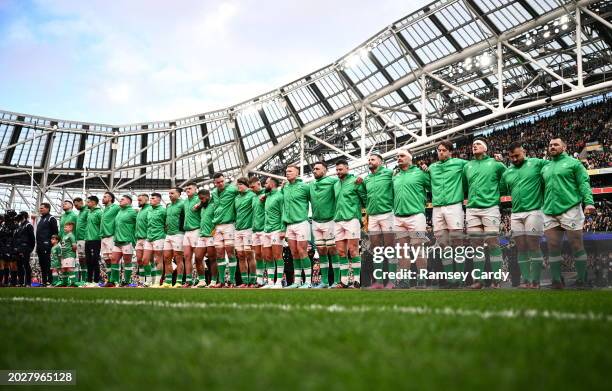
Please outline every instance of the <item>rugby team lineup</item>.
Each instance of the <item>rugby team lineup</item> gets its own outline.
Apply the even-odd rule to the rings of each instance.
[[[472,141],[472,160],[453,157],[454,144],[444,140],[436,145],[437,161],[430,165],[414,162],[410,149],[400,148],[395,157],[396,169],[387,168],[380,153],[368,155],[368,174],[362,177],[352,174],[348,160],[338,159],[334,165],[335,175],[328,175],[328,163],[313,163],[313,180],[307,183],[301,179],[298,165],[287,165],[284,180],[271,176],[264,180],[255,175],[230,181],[221,172],[213,175],[214,190],[200,189],[194,181],[168,191],[169,203],[163,207],[161,193],[117,196],[107,191],[100,201],[96,195],[64,201],[59,223],[50,214],[51,205],[42,202],[36,236],[26,213],[6,212],[2,228],[4,252],[3,284],[8,285],[31,285],[31,272],[25,267],[16,268],[7,249],[28,254],[36,242],[43,287],[231,288],[291,289],[362,288],[362,272],[370,289],[426,288],[428,280],[444,280],[445,287],[479,289],[486,285],[495,289],[508,280],[498,236],[501,221],[500,206],[502,196],[512,197],[511,225],[521,276],[520,288],[539,288],[544,259],[539,241],[545,236],[552,289],[565,287],[561,274],[562,240],[566,233],[576,274],[576,287],[587,286],[587,256],[581,235],[586,215],[596,213],[588,173],[580,161],[568,155],[566,142],[558,136],[549,140],[546,160],[528,156],[520,140],[509,144],[506,151],[511,163],[507,168],[500,153],[489,157],[487,139],[478,137]],[[428,200],[432,207],[432,227],[436,245],[430,246],[425,212]],[[362,270],[362,253],[371,249],[373,264]],[[313,281],[313,266],[308,247],[317,255],[317,278]],[[435,257],[444,269],[437,272],[427,265]],[[362,231],[368,232],[368,249],[362,242]],[[286,265],[283,252],[289,252],[291,271]],[[470,259],[470,270],[465,269],[466,259]]]

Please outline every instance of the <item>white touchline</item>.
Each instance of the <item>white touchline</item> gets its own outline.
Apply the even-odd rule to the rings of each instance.
[[[334,305],[326,306],[318,304],[301,305],[289,304],[261,303],[235,303],[181,302],[138,300],[97,299],[91,300],[16,296],[14,297],[1,297],[0,301],[7,302],[36,302],[67,304],[90,304],[136,306],[148,306],[164,308],[195,309],[235,309],[239,310],[252,309],[260,310],[269,309],[288,311],[342,312],[351,313],[385,313],[427,315],[436,315],[454,317],[475,317],[483,319],[500,318],[541,318],[559,320],[579,320],[612,322],[612,315],[601,313],[587,312],[575,313],[550,310],[526,309],[514,309],[490,311],[484,310],[457,309],[448,307],[439,308],[418,306],[350,306]]]

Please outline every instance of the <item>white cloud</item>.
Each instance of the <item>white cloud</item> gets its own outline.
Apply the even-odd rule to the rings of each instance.
[[[308,2],[237,0],[208,1],[186,0],[170,7],[166,1],[137,0],[126,2],[52,0],[38,0],[36,13],[46,15],[41,21],[32,15],[14,22],[9,37],[0,38],[0,45],[27,52],[29,47],[46,54],[52,53],[57,57],[47,73],[36,73],[55,86],[51,95],[31,83],[34,71],[25,72],[16,61],[0,59],[0,68],[10,73],[24,89],[9,99],[0,98],[0,107],[25,112],[36,102],[38,110],[48,102],[49,111],[34,113],[58,117],[110,123],[122,123],[175,118],[209,111],[242,101],[277,88],[332,62],[390,23],[416,9],[417,5],[395,0],[364,1],[336,0],[312,0]]]

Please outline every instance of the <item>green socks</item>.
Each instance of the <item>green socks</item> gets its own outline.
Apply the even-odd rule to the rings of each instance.
[[[485,262],[484,253],[483,256],[481,256],[475,255],[473,259],[473,267],[474,271],[477,270],[479,271],[478,275],[475,277],[479,277],[484,271]]]
[[[339,257],[340,265],[340,281],[345,285],[349,284],[348,283],[349,268],[348,259],[347,257]]]
[[[518,264],[523,282],[528,282],[532,281],[530,270],[531,268],[531,264],[528,253],[526,252],[520,251],[517,256],[518,260]]]
[[[542,266],[543,266],[543,258],[541,252],[537,251],[533,252],[529,252],[529,257],[531,260],[530,276],[533,283],[539,284],[540,282]]]
[[[146,270],[145,272],[146,266],[142,265],[139,265],[137,275],[138,275],[138,279],[140,282],[144,282],[146,278]],[[149,267],[149,274],[150,272],[150,265]]]
[[[332,264],[334,281],[336,284],[340,282],[341,272],[340,273],[341,266],[339,257],[337,254],[333,254],[329,256],[331,260]]]
[[[268,284],[272,284],[274,283],[275,275],[275,262],[273,261],[268,261],[267,263],[266,261],[267,267],[267,274]]]
[[[274,262],[276,263],[276,269],[277,269],[276,274],[277,280],[275,281],[279,284],[281,283],[283,276],[284,263],[282,259],[278,259]]]
[[[582,249],[574,253],[575,267],[577,274],[577,281],[583,283],[587,282],[587,255],[584,249]]]
[[[226,270],[226,260],[223,258],[218,258],[217,261],[219,278],[219,282],[223,284],[225,282]]]
[[[562,258],[560,252],[556,251],[552,251],[549,255],[549,261],[552,279],[553,281],[557,282],[561,282],[561,264]]]
[[[324,284],[328,284],[329,280],[329,260],[327,255],[325,255],[320,258],[319,262],[320,278],[321,276],[320,283]]]
[[[443,257],[441,261],[443,268],[443,270],[446,274],[448,276],[453,272],[453,259],[449,257]],[[447,281],[451,282],[454,280],[453,279],[449,277],[447,277]]]
[[[502,251],[500,247],[496,245],[495,247],[490,248],[490,257],[491,271],[494,272],[498,272],[501,270],[502,266],[503,259],[502,256]]]
[[[119,272],[120,274],[119,264],[111,264],[111,269],[110,278],[109,282],[117,284],[119,281]]]
[[[264,265],[264,261],[260,259],[256,259],[256,263],[257,283],[259,284],[263,284],[263,274],[265,266]]]
[[[229,274],[230,272],[229,280],[230,284],[235,284],[236,280],[235,276],[237,265],[237,260],[235,256],[230,256],[232,257],[228,257],[229,265]]]
[[[303,259],[298,258],[293,260],[294,272],[294,284],[297,283],[301,283],[302,277],[303,263]]]
[[[312,265],[311,261],[309,257],[306,257],[302,259],[302,269],[304,270],[305,274],[305,283],[311,283],[312,281]]]
[[[149,279],[152,277],[152,268],[150,264],[144,266],[143,275],[144,278]],[[144,281],[144,279],[141,279],[141,281]]]
[[[125,265],[124,274],[126,283],[131,283],[131,281],[133,270],[133,263],[131,262],[126,264]]]

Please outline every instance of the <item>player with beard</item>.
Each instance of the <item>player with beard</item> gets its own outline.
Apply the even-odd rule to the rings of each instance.
[[[334,218],[336,203],[334,189],[337,182],[338,178],[327,176],[327,167],[325,163],[321,162],[316,162],[313,167],[313,173],[315,180],[310,183],[310,197],[312,208],[312,229],[316,248],[319,255],[321,280],[314,288],[329,288],[329,265],[331,261],[333,269],[334,283],[340,283],[340,263],[335,244],[334,229]]]
[[[383,157],[379,154],[373,153],[368,158],[368,167],[370,172],[363,181],[367,194],[366,210],[368,217],[368,224],[367,228],[372,248],[381,247],[388,247],[394,245],[393,222],[393,182],[392,184],[393,171],[383,166]],[[397,258],[392,258],[388,260],[389,272],[396,272],[397,268]],[[372,285],[373,290],[383,288],[382,281],[375,281]],[[394,283],[389,280],[385,288],[394,288]],[[374,269],[382,269],[383,263],[375,263]]]
[[[183,202],[180,198],[182,192],[182,188],[176,187],[169,191],[170,204],[166,206],[166,220],[165,224],[166,230],[166,235],[164,245],[164,261],[166,265],[166,282],[167,280],[167,265],[171,265],[173,259],[177,266],[177,279],[173,288],[181,288],[184,276],[185,267],[183,263],[184,258],[183,253],[184,228],[185,216]],[[172,274],[172,268],[169,273]]]
[[[424,164],[421,167],[429,172],[431,181],[432,207],[432,222],[434,234],[437,242],[440,247],[444,248],[450,245],[454,248],[462,245],[462,239],[464,223],[464,214],[463,203],[465,196],[465,190],[463,180],[463,169],[468,160],[452,157],[454,146],[449,140],[439,142],[436,149],[438,160],[429,167]],[[455,262],[452,257],[443,257],[441,261],[445,273],[456,272],[464,272],[465,262]],[[446,281],[449,286],[461,286],[463,282],[450,279]]]
[[[312,268],[310,259],[308,256],[308,242],[310,239],[310,225],[308,221],[308,216],[310,196],[310,190],[308,185],[298,178],[300,169],[296,166],[290,164],[286,169],[286,173],[287,181],[282,188],[283,198],[283,222],[286,226],[286,236],[293,260],[294,270],[294,283],[287,288],[311,288],[311,283]],[[302,273],[305,273],[305,282],[302,284]]]
[[[85,252],[85,240],[87,228],[87,217],[88,209],[81,197],[77,197],[73,199],[74,206],[79,212],[76,224],[75,237],[77,241],[77,255],[79,264],[80,274],[79,280],[84,283],[87,279],[87,266]]]
[[[284,236],[285,228],[283,221],[283,194],[278,187],[280,183],[278,179],[273,177],[268,177],[265,183],[266,194],[260,197],[260,201],[265,203],[265,234],[262,241],[263,253],[263,257],[266,263],[267,275],[267,284],[262,288],[273,289],[278,289],[282,288],[282,281],[284,265],[282,240]],[[275,272],[276,265],[276,282],[274,282]]]
[[[541,175],[542,168],[551,162],[536,158],[528,158],[521,142],[512,142],[507,149],[512,164],[503,174],[500,185],[500,191],[502,195],[510,195],[512,199],[511,230],[516,245],[518,262],[522,278],[521,288],[539,288],[541,270],[543,262],[543,257],[540,247],[540,241],[544,228],[544,223],[542,210],[544,191],[544,185]]]
[[[471,237],[474,247],[483,245],[482,236],[489,249],[491,272],[495,273],[501,270],[503,260],[498,238],[499,226],[501,219],[499,207],[500,201],[500,180],[506,169],[503,164],[487,155],[488,146],[484,138],[475,138],[472,144],[474,159],[470,161],[464,166],[463,173],[468,189],[468,199],[466,215],[466,230]],[[485,271],[485,259],[475,254],[473,270],[481,274]],[[471,285],[471,289],[479,289],[483,288],[483,283],[478,279]],[[493,280],[490,287],[499,288],[499,281]]]
[[[196,249],[196,260],[207,258],[210,272],[210,288],[220,288],[221,286],[218,282],[218,271],[213,234],[214,227],[213,223],[214,207],[209,190],[201,189],[198,193],[200,204],[196,206],[200,212],[200,241],[199,245]],[[201,269],[198,269],[199,281],[195,288],[207,288],[204,267],[202,264]],[[196,268],[200,267],[196,262]]]
[[[219,270],[220,278],[219,284],[225,284],[225,275],[226,265],[229,265],[229,281],[227,287],[235,287],[235,275],[237,263],[234,251],[235,225],[236,217],[234,202],[238,194],[238,190],[235,185],[226,183],[225,178],[222,173],[216,173],[212,176],[215,188],[212,193],[212,197],[215,207],[213,221],[215,228],[214,240],[216,249],[217,262]]]
[[[159,289],[161,276],[165,271],[165,280],[161,287],[166,288],[172,287],[172,261],[165,262],[163,251],[166,237],[165,225],[166,223],[166,210],[161,204],[161,193],[151,193],[150,200],[151,209],[148,213],[147,218],[147,241],[145,244],[145,251],[150,251],[158,273],[152,276],[152,282],[151,286]]]
[[[252,240],[252,247],[256,264],[257,279],[256,281],[257,287],[263,287],[263,274],[265,269],[265,265],[263,257],[262,247],[265,225],[265,204],[259,200],[264,193],[259,177],[254,176],[249,179],[249,185],[255,196],[252,201],[253,219],[252,229],[253,233]]]
[[[183,241],[183,249],[186,279],[183,288],[192,288],[193,263],[192,260],[195,254],[195,262],[203,273],[202,262],[202,258],[198,259],[196,249],[200,244],[200,211],[196,206],[201,203],[197,194],[198,188],[196,182],[187,182],[184,188],[187,198],[183,202],[185,219],[184,228],[185,233]],[[200,282],[198,281],[196,285]]]
[[[334,186],[334,192],[336,203],[334,218],[335,240],[339,258],[340,268],[340,282],[332,284],[332,288],[349,288],[349,257],[352,258],[353,273],[356,279],[351,287],[357,288],[361,286],[359,278],[361,265],[360,256],[359,242],[361,235],[362,214],[361,209],[366,205],[366,190],[364,184],[354,175],[349,173],[349,166],[346,160],[341,159],[336,162],[336,173],[339,179]]]
[[[407,243],[413,248],[417,248],[427,241],[426,228],[425,206],[427,193],[430,189],[430,174],[412,163],[412,155],[408,149],[402,148],[397,151],[398,170],[393,177],[394,201],[394,231],[398,238],[397,242],[402,246]],[[427,269],[427,260],[423,252],[419,252],[413,261],[416,265],[418,274],[420,270]],[[400,269],[408,270],[410,266],[406,259],[401,259]],[[417,288],[425,288],[424,282],[417,273]],[[395,282],[401,287],[408,287],[405,280]]]
[[[256,277],[254,260],[251,246],[252,242],[253,208],[253,199],[257,196],[250,190],[248,179],[243,177],[236,180],[239,193],[235,199],[234,205],[236,213],[235,232],[235,247],[237,254],[242,283],[239,288],[255,287]]]
[[[147,244],[148,215],[151,210],[151,207],[149,203],[149,196],[145,193],[138,195],[137,199],[139,210],[136,217],[135,234],[136,245],[135,246],[135,252],[138,268],[138,285],[141,287],[146,287],[150,286],[152,276],[157,273],[157,269],[154,264],[152,265],[152,249],[147,249],[146,242]]]
[[[106,277],[108,283],[111,273],[111,259],[114,246],[113,237],[115,233],[115,219],[120,209],[119,205],[115,204],[115,195],[111,192],[105,192],[102,201],[104,208],[102,214],[100,229],[101,243],[101,256],[106,266]]]
[[[116,217],[116,227],[113,239],[114,245],[112,253],[111,276],[111,286],[116,286],[117,284],[126,285],[133,287],[138,286],[132,282],[133,264],[132,260],[133,254],[133,244],[135,241],[135,233],[137,213],[132,206],[132,198],[128,195],[124,195],[120,201],[120,209]],[[120,273],[121,261],[123,261],[124,269],[124,281],[120,282]]]
[[[544,233],[547,240],[549,255],[549,260],[553,283],[552,287],[556,289],[563,288],[561,277],[561,253],[563,236],[566,234],[574,259],[577,276],[577,286],[582,287],[587,281],[587,256],[583,243],[583,229],[585,214],[596,213],[588,174],[581,162],[571,157],[566,153],[567,145],[563,139],[557,137],[550,140],[548,150],[548,154],[551,159],[550,163],[542,168],[541,173],[545,187],[543,210],[544,216]]]

